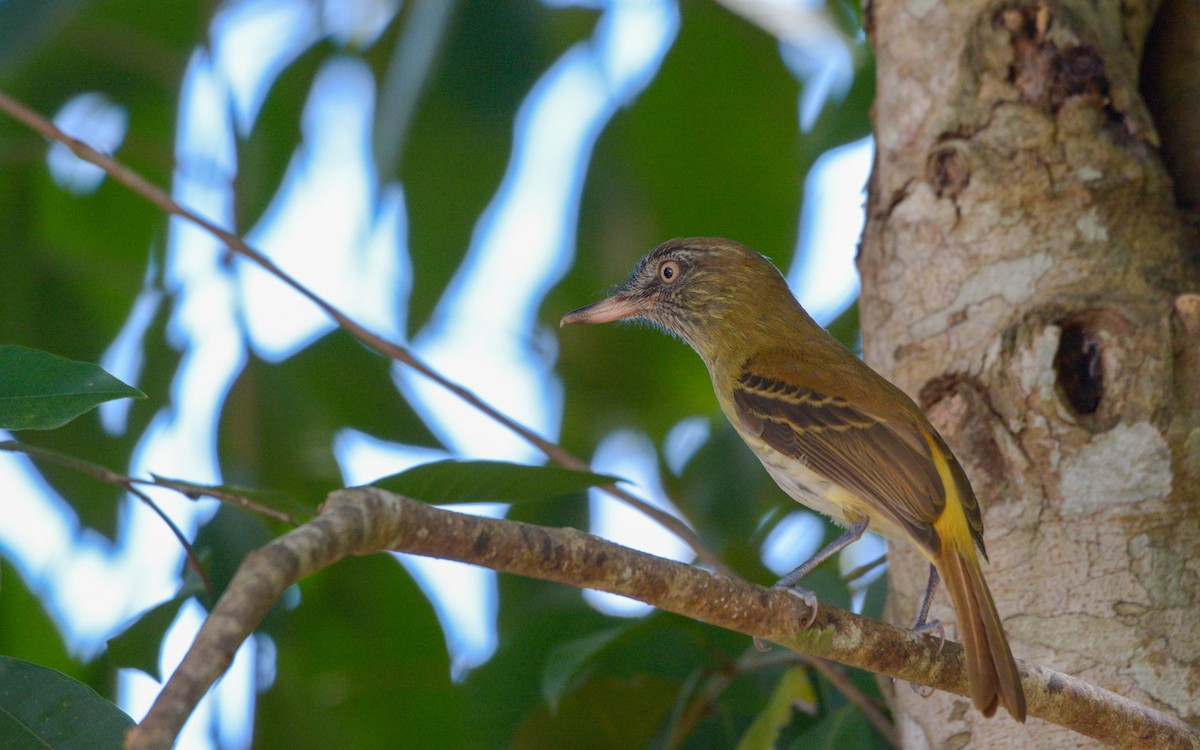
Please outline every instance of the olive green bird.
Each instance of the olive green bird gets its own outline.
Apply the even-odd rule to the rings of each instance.
[[[815,597],[795,585],[807,573],[870,528],[890,540],[913,543],[931,563],[930,577],[917,625],[923,626],[939,578],[944,581],[958,618],[973,703],[988,717],[1001,705],[1017,720],[1024,721],[1027,707],[1018,671],[979,562],[980,553],[986,558],[980,509],[963,469],[920,409],[905,393],[875,372],[820,327],[797,302],[779,271],[763,256],[736,242],[715,238],[672,239],[653,250],[610,297],[564,315],[561,325],[642,319],[686,341],[706,363],[722,411],[781,488],[794,499],[847,527],[847,533],[776,584],[796,589],[815,608]]]

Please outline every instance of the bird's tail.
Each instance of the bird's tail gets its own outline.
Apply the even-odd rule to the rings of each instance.
[[[975,706],[986,716],[992,716],[1000,703],[1018,721],[1025,722],[1026,703],[1017,668],[990,592],[985,582],[975,550],[968,542],[964,550],[960,544],[944,544],[936,562],[936,566],[953,603],[964,648],[971,697]]]

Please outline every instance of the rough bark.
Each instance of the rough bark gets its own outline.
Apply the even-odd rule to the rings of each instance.
[[[868,27],[877,54],[876,158],[860,260],[865,358],[920,401],[965,466],[985,509],[988,578],[1017,657],[1045,664],[1191,721],[1200,719],[1200,335],[1196,238],[1180,218],[1154,124],[1138,92],[1139,63],[1155,9],[1142,3],[911,2],[877,2],[868,9]],[[1032,718],[1024,727],[1006,718],[984,720],[963,698],[939,693],[926,700],[903,688],[893,694],[904,747],[1068,748],[1094,746],[1094,742]],[[892,550],[890,616],[909,623],[915,614],[928,566],[912,550]],[[949,604],[939,599],[934,614],[956,635]]]

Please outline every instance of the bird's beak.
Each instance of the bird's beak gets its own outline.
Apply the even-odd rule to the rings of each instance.
[[[560,322],[560,327],[570,324],[600,324],[624,319],[640,314],[640,307],[632,300],[618,293],[608,298],[572,311],[563,316]]]

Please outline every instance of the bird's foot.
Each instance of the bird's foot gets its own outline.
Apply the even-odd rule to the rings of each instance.
[[[801,599],[810,609],[810,614],[803,626],[806,629],[811,628],[814,623],[819,610],[819,603],[815,593],[806,589],[786,584],[783,580],[774,585],[772,589],[781,589]],[[765,653],[771,650],[771,646],[763,641],[760,637],[756,636],[752,640],[757,651]]]
[[[910,687],[914,693],[924,699],[929,697],[936,691],[932,688],[927,686],[919,685],[915,683],[909,683]]]
[[[786,591],[799,598],[810,608],[810,614],[807,620],[804,624],[805,629],[811,628],[815,621],[819,610],[819,603],[816,595],[812,591],[792,585],[782,585],[778,582],[773,588],[781,588]]]
[[[944,627],[940,621],[935,619],[927,622],[920,622],[913,626],[913,632],[925,634],[936,634],[939,639],[939,643],[934,657],[940,656],[946,641],[945,631]]]
[[[921,618],[913,627],[914,632],[925,634],[936,634],[939,639],[938,647],[935,653],[935,658],[941,655],[946,640],[944,627],[940,621],[936,619],[928,621],[924,621],[924,612]],[[908,683],[913,692],[922,698],[927,698],[934,693],[934,688],[913,683]]]

